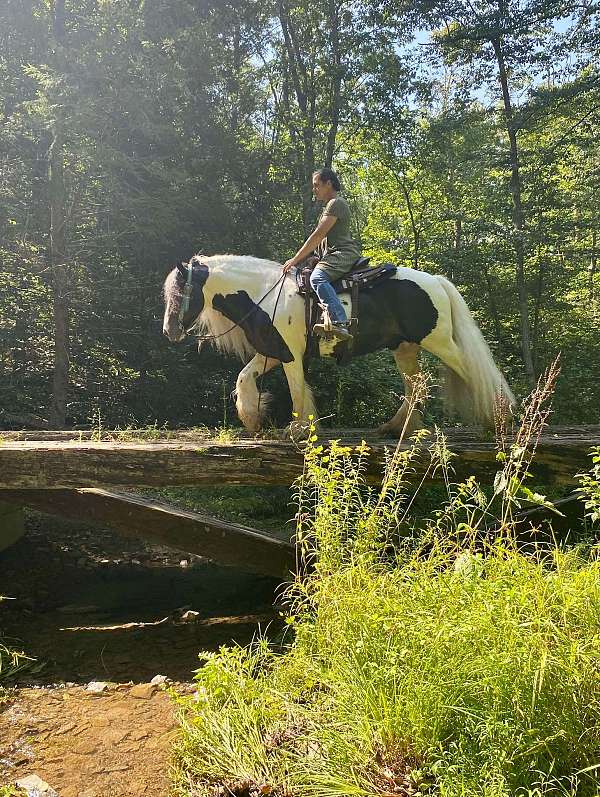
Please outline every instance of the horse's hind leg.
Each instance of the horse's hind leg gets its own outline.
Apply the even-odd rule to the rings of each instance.
[[[413,383],[414,378],[421,372],[418,360],[419,344],[405,342],[401,344],[393,353],[399,371],[404,379],[405,391],[404,399],[396,414],[390,421],[379,427],[377,431],[381,434],[390,434],[399,438],[403,431],[405,435],[409,435],[418,429],[423,427],[423,419],[421,411],[417,408],[413,408],[407,423],[407,417],[410,406],[414,388]]]
[[[259,430],[269,402],[269,394],[259,394],[256,382],[258,377],[280,364],[279,360],[267,357],[257,353],[247,364],[238,375],[235,392],[237,413],[245,428],[252,433]]]

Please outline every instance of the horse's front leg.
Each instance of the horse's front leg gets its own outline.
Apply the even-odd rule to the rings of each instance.
[[[290,427],[290,435],[295,438],[297,432],[306,429],[312,416],[313,420],[316,415],[316,410],[312,391],[305,379],[303,365],[301,356],[298,356],[295,360],[289,363],[282,363],[288,384],[292,401],[293,418]]]
[[[238,375],[235,392],[237,413],[245,428],[252,433],[259,430],[269,405],[270,399],[270,393],[260,393],[255,380],[276,366],[280,364],[279,360],[267,357],[257,353],[247,364]]]

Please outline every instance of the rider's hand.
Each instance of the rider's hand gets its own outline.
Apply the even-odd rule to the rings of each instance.
[[[282,269],[283,273],[288,273],[292,268],[296,266],[296,263],[293,258],[288,260],[283,264]]]

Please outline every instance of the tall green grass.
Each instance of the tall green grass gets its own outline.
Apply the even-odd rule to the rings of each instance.
[[[286,615],[289,634],[278,649],[262,639],[250,648],[225,648],[218,654],[204,654],[195,697],[181,701],[182,740],[178,753],[176,784],[181,795],[378,796],[434,794],[444,797],[535,795],[597,796],[600,767],[600,562],[597,550],[546,548],[522,553],[515,544],[511,516],[518,502],[545,500],[527,490],[523,483],[537,434],[532,421],[528,434],[504,452],[493,498],[486,497],[473,480],[453,486],[449,478],[449,455],[440,436],[428,447],[431,466],[448,476],[449,501],[431,519],[418,543],[411,524],[408,476],[426,447],[421,435],[410,450],[392,452],[382,488],[369,489],[363,481],[368,448],[322,450],[313,439],[298,488],[298,530],[310,571],[288,590]],[[499,517],[493,534],[488,531],[492,515]]]

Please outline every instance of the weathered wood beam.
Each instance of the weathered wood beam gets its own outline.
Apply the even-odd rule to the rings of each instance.
[[[550,543],[572,537],[576,539],[583,531],[586,521],[585,498],[575,492],[570,495],[553,502],[552,506],[557,512],[552,511],[549,507],[540,506],[522,510],[514,515],[515,526],[517,535],[520,541],[537,543],[544,542]]]
[[[292,443],[273,440],[243,439],[223,442],[208,438],[196,441],[169,442],[20,441],[3,440],[0,444],[0,488],[68,488],[125,486],[152,487],[172,485],[184,486],[243,485],[289,485],[302,470],[303,459],[302,448]],[[600,445],[600,426],[548,429],[541,439],[531,471],[534,483],[548,485],[570,485],[576,482],[576,474],[589,468],[590,447]],[[452,460],[455,479],[460,480],[474,474],[483,484],[492,481],[498,469],[495,442],[475,439],[465,430],[448,431],[448,447],[456,455]],[[396,445],[395,441],[371,441],[364,435],[372,449],[365,468],[366,479],[375,484],[381,477],[387,454]],[[429,458],[425,441],[422,455],[410,476],[418,482],[428,470]],[[361,440],[360,431],[351,434],[339,432],[321,436],[323,444],[333,437],[351,445]]]
[[[110,526],[129,536],[141,537],[148,541],[206,557],[220,564],[279,578],[288,578],[295,568],[295,548],[291,543],[241,525],[222,521],[216,518],[175,508],[168,504],[131,495],[95,489],[63,490],[31,490],[2,490],[1,497],[15,505],[24,505],[49,513],[103,526]]]

